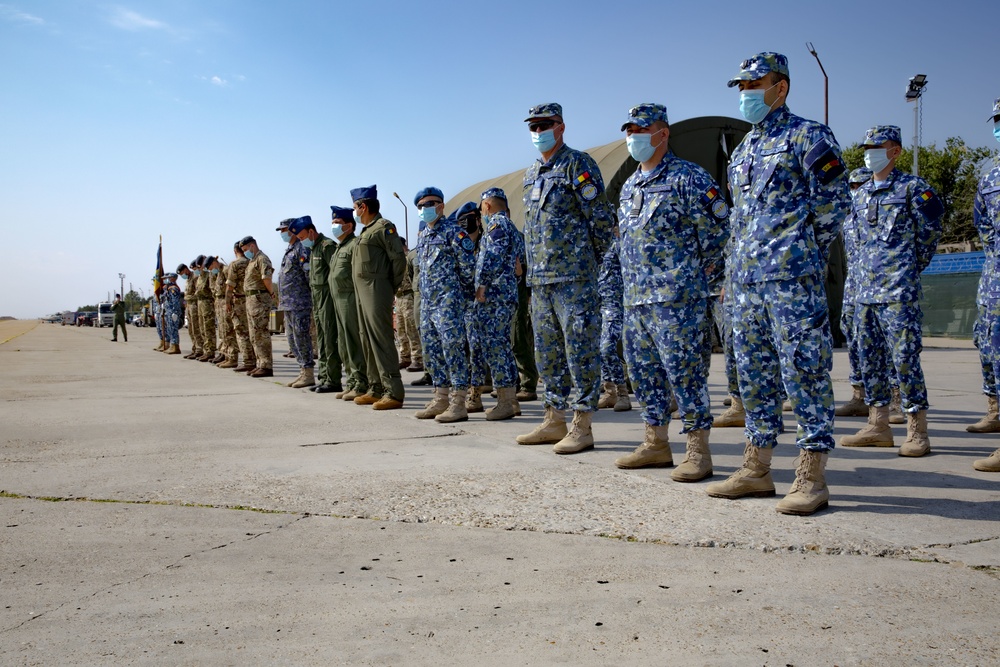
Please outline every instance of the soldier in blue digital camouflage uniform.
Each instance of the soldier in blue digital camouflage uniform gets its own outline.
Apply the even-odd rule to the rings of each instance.
[[[478,327],[477,320],[478,313],[475,307],[474,293],[465,311],[466,340],[468,352],[469,376],[470,385],[466,400],[467,413],[483,412],[482,394],[488,387],[489,368],[477,331]],[[462,204],[452,216],[458,228],[467,233],[474,243],[473,258],[473,267],[480,254],[482,235],[479,207],[472,201]]]
[[[522,238],[508,215],[508,203],[504,190],[494,187],[482,192],[480,206],[483,230],[475,271],[475,300],[471,310],[474,314],[476,347],[482,351],[491,372],[498,399],[497,405],[486,412],[487,421],[495,421],[508,419],[521,414],[517,397],[518,374],[512,347],[512,327],[518,299],[517,278],[522,268],[520,259],[524,251]]]
[[[992,366],[992,382],[991,391],[984,391],[988,397],[992,395],[993,401],[991,405],[992,415],[986,415],[996,420],[996,398],[998,391],[995,378],[1000,377],[1000,282],[997,277],[1000,273],[1000,164],[996,164],[979,182],[974,202],[974,222],[982,241],[986,260],[983,267],[983,277],[980,283],[984,311],[980,349],[985,349]],[[1000,472],[1000,449],[996,449],[989,457],[973,461],[974,469],[985,472]],[[1000,143],[1000,97],[994,101],[991,117],[994,137]]]
[[[179,329],[183,322],[183,293],[176,283],[177,273],[169,273],[164,275],[164,286],[161,301],[161,308],[165,339],[169,345],[166,354],[180,354],[179,343]]]
[[[907,439],[898,451],[900,456],[919,457],[930,452],[926,423],[927,391],[920,362],[922,313],[919,304],[921,293],[920,275],[934,256],[940,236],[944,205],[925,180],[896,170],[895,163],[902,151],[900,128],[881,124],[868,130],[864,143],[866,166],[874,172],[872,179],[861,186],[855,195],[852,231],[856,257],[855,331],[866,403],[869,407],[868,424],[856,434],[842,438],[842,446],[890,447],[894,444],[889,421],[889,407],[893,374],[898,378],[903,411],[908,414]]]
[[[734,343],[740,392],[747,415],[746,442],[743,465],[727,481],[709,485],[706,492],[715,497],[773,496],[775,491],[770,471],[772,452],[782,428],[782,384],[787,392],[798,423],[796,443],[800,451],[794,484],[776,508],[781,513],[807,515],[827,506],[829,495],[824,476],[828,453],[833,447],[833,390],[829,372],[832,364],[832,342],[824,283],[830,247],[851,207],[845,168],[837,142],[827,126],[793,115],[785,104],[790,84],[787,59],[781,54],[766,51],[746,60],[728,86],[739,86],[741,115],[754,126],[733,153],[728,173],[734,206],[731,214],[732,254],[731,284],[734,313]]]
[[[533,107],[525,121],[541,158],[528,168],[523,179],[524,231],[527,262],[527,283],[532,288],[531,307],[537,365],[545,387],[545,420],[532,432],[517,437],[517,443],[526,445],[555,443],[553,449],[558,455],[578,452],[594,447],[590,421],[597,408],[600,384],[600,312],[596,281],[599,265],[613,237],[614,214],[606,198],[602,177],[595,161],[586,153],[568,148],[562,139],[565,129],[562,107],[554,102]],[[575,410],[571,429],[566,430],[565,409]]]
[[[289,226],[296,218],[290,218],[281,222],[277,229],[281,234],[281,239],[289,244],[281,261],[279,285],[280,308],[284,311],[285,327],[290,348],[300,367],[300,375],[285,385],[294,388],[309,387],[315,385],[313,352],[310,325],[312,303],[308,273],[310,262],[310,251],[288,231]]]
[[[426,407],[415,414],[418,419],[433,419],[442,423],[467,421],[466,401],[469,383],[469,369],[465,349],[466,334],[465,315],[473,297],[474,241],[451,219],[443,216],[444,200],[442,191],[434,186],[419,191],[414,198],[421,220],[427,226],[420,232],[417,244],[421,301],[420,324],[425,366],[433,377],[434,395]]]
[[[703,335],[710,294],[724,277],[724,252],[728,239],[728,204],[712,177],[702,167],[678,158],[669,152],[669,127],[666,106],[648,103],[633,107],[621,129],[626,132],[629,154],[641,164],[622,186],[618,214],[621,268],[624,285],[625,353],[637,398],[644,407],[645,439],[634,452],[615,460],[620,469],[674,465],[668,439],[672,389],[683,419],[682,433],[687,435],[687,455],[671,476],[678,482],[695,482],[713,475],[708,441],[712,420],[707,382],[707,368],[703,362]]]
[[[847,263],[847,271],[844,288],[841,322],[841,330],[845,336],[850,368],[849,381],[852,387],[852,398],[846,403],[835,410],[835,416],[868,416],[868,407],[864,401],[865,394],[862,379],[857,339],[854,332],[855,301],[857,286],[857,256],[854,229],[854,219],[852,214],[847,216],[842,227]],[[848,180],[852,198],[863,184],[872,178],[871,170],[866,167],[861,167],[851,172]]]
[[[624,318],[622,269],[619,257],[619,248],[616,237],[612,237],[609,247],[601,261],[598,277],[598,289],[601,305],[601,333],[600,346],[602,391],[598,403],[598,408],[613,408],[616,412],[632,410],[625,378],[624,364],[619,352],[621,343]]]

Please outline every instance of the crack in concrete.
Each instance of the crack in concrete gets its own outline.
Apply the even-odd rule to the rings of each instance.
[[[298,445],[300,447],[310,447],[333,446],[345,444],[363,443],[370,442],[381,442],[404,441],[428,439],[433,439],[466,435],[469,433],[465,431],[460,429],[452,432],[429,435],[392,438],[382,438],[351,440],[337,441],[318,443],[313,443]]]
[[[968,546],[968,545],[1000,540],[1000,536],[990,536],[992,537],[978,538],[974,538],[963,542],[941,543],[928,544],[923,548],[951,548],[957,546]]]

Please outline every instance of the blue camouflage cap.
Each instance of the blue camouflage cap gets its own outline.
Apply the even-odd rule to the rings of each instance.
[[[557,103],[544,103],[535,106],[529,109],[529,115],[524,122],[542,118],[563,117],[563,111],[561,105]]]
[[[886,125],[877,125],[867,131],[863,145],[866,146],[879,146],[888,141],[893,141],[902,145],[901,135],[901,131],[898,126]]]
[[[288,231],[293,235],[297,235],[303,231],[310,228],[315,229],[315,227],[309,215],[294,219],[288,227]]]
[[[463,204],[457,211],[455,215],[455,219],[460,219],[463,217],[472,213],[478,212],[479,208],[475,203],[470,201]]]
[[[417,205],[422,198],[430,196],[435,196],[444,201],[444,196],[442,191],[436,187],[430,186],[422,189],[414,196],[414,205]]]
[[[484,191],[481,196],[481,201],[490,198],[498,198],[503,200],[507,203],[507,198],[505,193],[503,189],[496,187],[491,187]]]
[[[339,219],[348,222],[352,222],[354,221],[352,208],[342,207],[334,205],[331,205],[331,221]]]
[[[377,188],[376,184],[371,186],[355,188],[350,190],[351,197],[353,202],[363,199],[377,199]]]
[[[276,227],[276,231],[282,231],[288,229],[290,225],[295,219],[293,218],[289,218],[281,221],[278,227]]]
[[[786,56],[773,52],[763,52],[757,54],[741,63],[739,73],[726,84],[730,87],[738,85],[742,81],[755,81],[772,72],[789,76],[788,62]]]
[[[860,167],[852,171],[849,176],[849,184],[853,185],[858,184],[863,184],[872,178],[872,171],[866,167]]]
[[[176,280],[178,277],[177,273],[172,272],[164,274],[163,278],[165,279],[172,280]]]
[[[993,120],[1000,116],[1000,98],[998,98],[994,101],[993,110],[991,115],[988,120]]]
[[[663,105],[654,103],[645,103],[632,107],[629,111],[628,121],[627,119],[621,127],[622,132],[630,125],[636,125],[642,128],[646,128],[656,121],[661,121],[668,124],[667,108]]]

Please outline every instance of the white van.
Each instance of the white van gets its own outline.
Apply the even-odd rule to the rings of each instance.
[[[114,314],[112,310],[112,304],[107,302],[98,304],[98,311],[94,326],[101,327],[107,326],[112,327],[114,323]]]

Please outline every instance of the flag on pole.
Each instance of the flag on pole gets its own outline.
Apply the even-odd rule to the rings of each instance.
[[[164,276],[162,257],[162,237],[161,235],[158,248],[157,255],[156,267],[154,275],[154,293],[158,299],[161,297],[163,288],[163,274]]]

